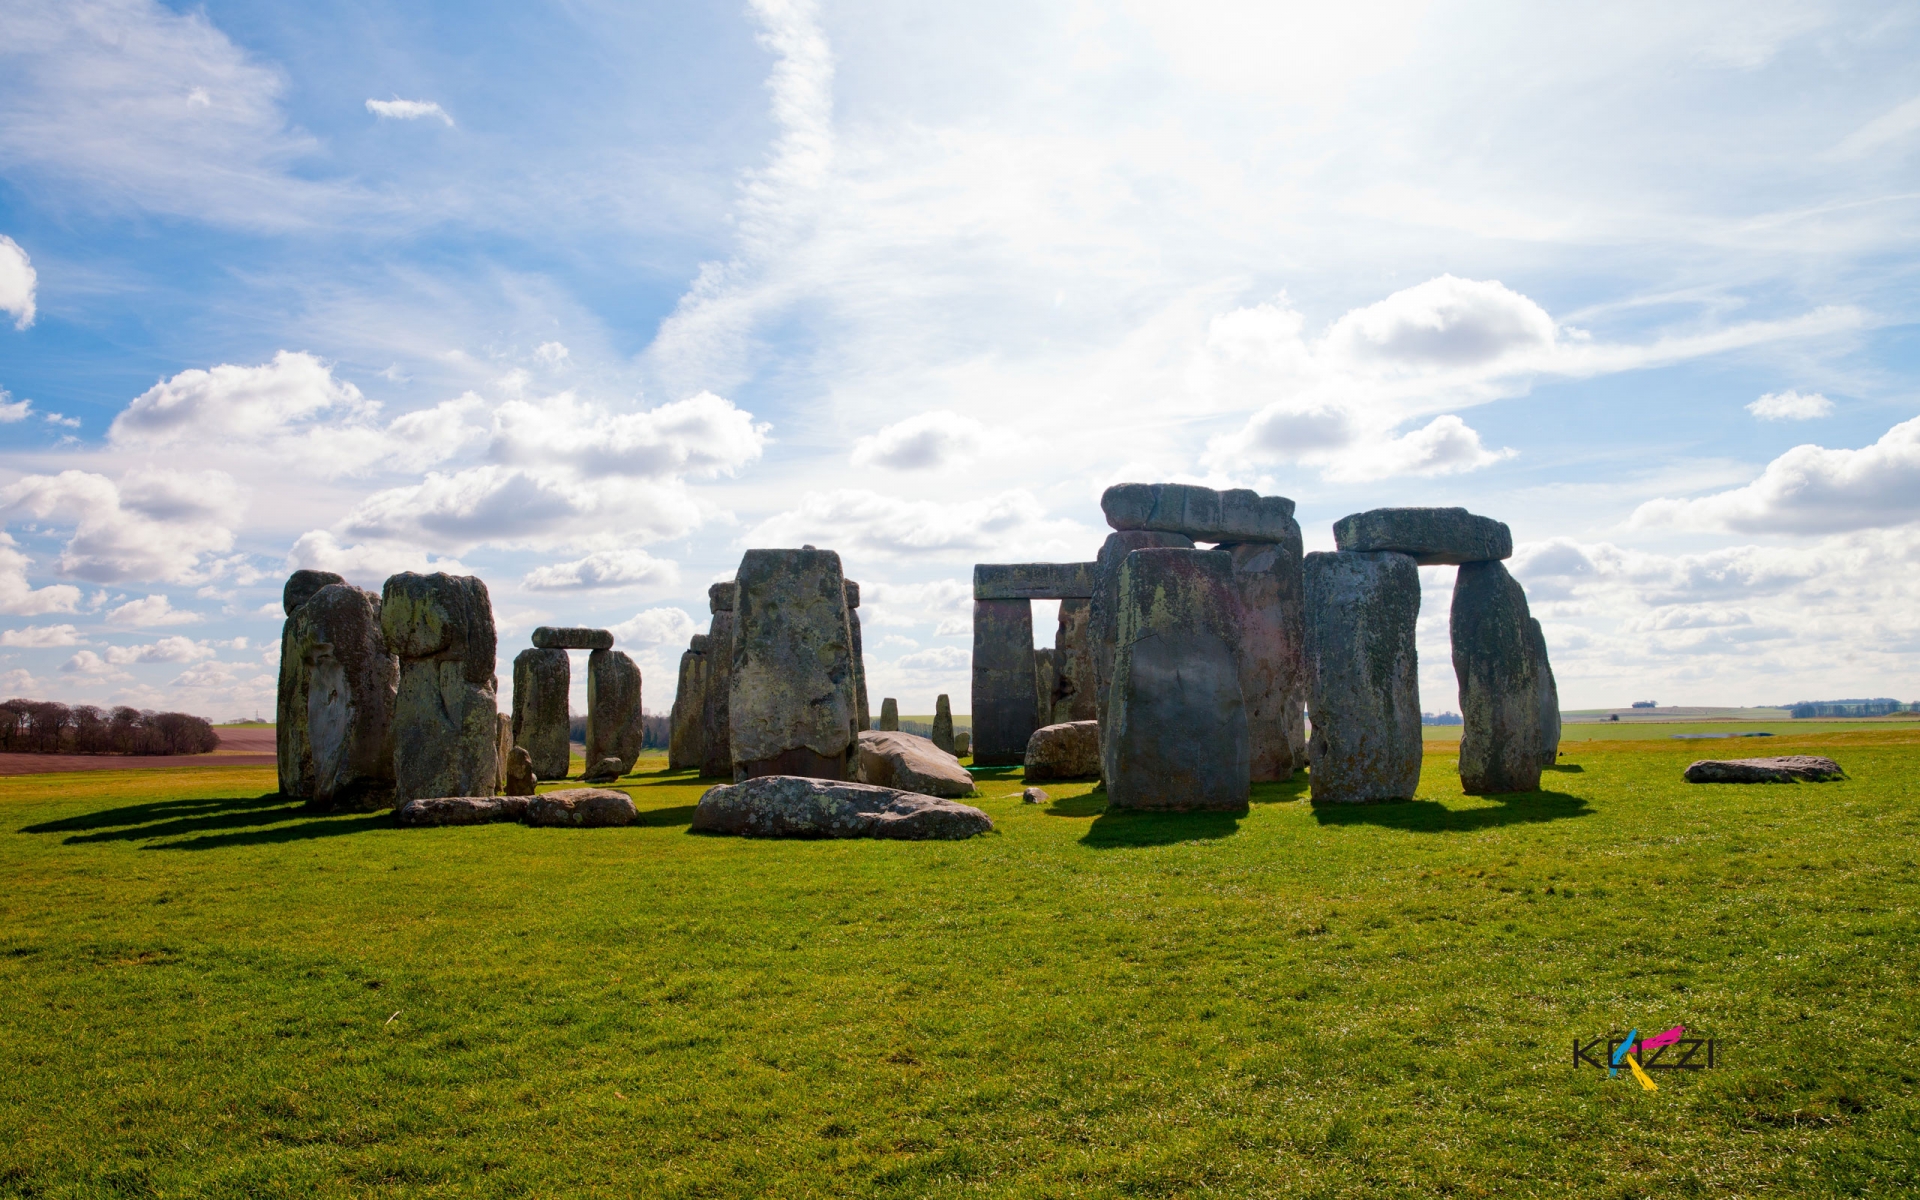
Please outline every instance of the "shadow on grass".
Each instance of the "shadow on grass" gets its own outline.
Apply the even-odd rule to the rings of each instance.
[[[290,816],[310,818],[290,824],[282,824],[269,828],[211,834],[141,847],[145,850],[166,850],[205,851],[241,846],[269,845],[348,835],[395,827],[391,811],[350,815],[315,815],[298,808],[286,810]]]
[[[1548,770],[1566,773],[1583,773],[1584,769],[1580,764],[1553,764],[1543,767],[1543,770]]]
[[[632,826],[646,828],[662,828],[690,825],[696,810],[697,805],[685,805],[674,807],[640,811]]]
[[[1293,802],[1307,797],[1309,792],[1309,781],[1306,772],[1297,770],[1290,779],[1283,781],[1253,783],[1249,802],[1257,804]]]
[[[1159,846],[1198,840],[1213,840],[1230,836],[1238,831],[1241,814],[1218,812],[1190,812],[1106,811],[1093,821],[1080,843],[1096,849],[1114,849]],[[1098,793],[1104,804],[1105,793]]]
[[[212,849],[232,845],[262,844],[341,835],[393,824],[390,811],[367,814],[337,815],[312,813],[276,792],[253,797],[173,800],[120,807],[25,827],[25,833],[68,833],[62,844],[75,845],[122,841],[145,841],[186,838],[145,847],[149,849]]]
[[[1418,832],[1459,832],[1481,830],[1520,823],[1532,823],[1586,816],[1593,812],[1584,799],[1564,793],[1542,791],[1489,797],[1500,802],[1488,807],[1453,809],[1437,801],[1423,800],[1374,804],[1326,804],[1313,806],[1314,817],[1323,827],[1369,824]]]
[[[275,792],[254,797],[201,798],[160,801],[113,808],[23,827],[22,833],[70,833],[146,824],[164,820],[187,820],[250,809],[258,809],[285,804],[286,798]]]

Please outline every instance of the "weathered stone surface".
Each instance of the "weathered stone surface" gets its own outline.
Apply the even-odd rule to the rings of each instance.
[[[857,610],[860,604],[860,586],[856,581],[846,580],[844,585],[845,589],[846,602],[849,610]]]
[[[936,747],[949,754],[953,754],[955,749],[953,723],[951,713],[949,695],[942,693],[936,697],[936,709],[932,725],[931,739]]]
[[[975,762],[981,765],[1015,765],[1023,760],[1026,742],[1037,723],[1036,715],[1031,606],[1026,599],[1009,600],[978,600],[974,601],[971,700]]]
[[[1098,707],[1095,694],[1093,650],[1089,634],[1091,601],[1087,599],[1067,599],[1060,602],[1054,645],[1055,681],[1047,723],[1059,723],[1098,719]]]
[[[589,654],[587,683],[586,762],[598,764],[601,759],[611,757],[620,765],[620,774],[631,772],[643,746],[642,672],[625,652],[614,650],[595,650]]]
[[[1033,649],[1034,675],[1035,727],[1051,723],[1053,696],[1059,681],[1058,661],[1054,648],[1049,647]]]
[[[528,825],[543,827],[608,827],[630,825],[638,816],[630,796],[622,792],[597,788],[575,788],[552,791],[533,797],[527,805],[524,819]]]
[[[864,731],[872,727],[866,675],[864,668],[864,654],[861,622],[857,609],[859,594],[858,584],[848,580],[846,585],[849,606],[848,619],[851,642],[858,729]]]
[[[855,782],[839,782],[791,776],[764,776],[709,789],[699,800],[691,825],[692,831],[753,837],[820,838],[961,839],[993,830],[992,822],[982,810],[948,800]]]
[[[1178,484],[1128,484],[1113,485],[1102,496],[1102,507],[1110,526],[1118,531],[1149,530],[1181,534],[1197,541],[1220,543],[1261,541],[1297,544],[1300,536],[1291,498],[1259,495],[1248,489],[1217,490],[1196,485]]]
[[[1238,607],[1233,593],[1231,556],[1222,552],[1181,549],[1141,549],[1125,556],[1120,573],[1117,647],[1102,751],[1109,808],[1246,811],[1250,791],[1248,727],[1238,676]]]
[[[1532,644],[1534,633],[1524,591],[1499,561],[1467,563],[1459,567],[1451,604],[1450,634],[1463,726],[1458,768],[1465,793],[1475,795],[1537,791],[1543,763],[1541,693],[1543,689]]]
[[[1024,776],[1030,780],[1068,779],[1097,777],[1101,771],[1100,736],[1097,722],[1089,720],[1048,725],[1036,730],[1030,738],[1026,754]]]
[[[395,823],[405,826],[471,825],[523,820],[530,802],[524,795],[486,796],[421,797],[404,802],[395,811]]]
[[[960,730],[955,733],[954,737],[955,745],[954,752],[957,758],[971,757],[971,733],[967,730]]]
[[[611,756],[604,756],[593,763],[583,774],[583,781],[592,784],[610,783],[616,781],[631,768],[622,765],[621,759]]]
[[[570,660],[566,650],[553,648],[523,649],[514,659],[511,722],[513,743],[528,750],[537,777],[552,780],[565,778],[570,768]]]
[[[497,795],[505,792],[510,753],[514,746],[511,728],[511,716],[506,713],[497,713],[496,718],[496,783],[494,791]]]
[[[1550,766],[1556,761],[1562,730],[1562,725],[1556,681],[1552,671],[1541,623],[1537,618],[1530,618],[1530,649],[1535,665],[1543,765]]]
[[[1794,755],[1730,760],[1703,760],[1692,763],[1684,773],[1688,783],[1768,783],[1821,782],[1845,778],[1844,772],[1833,759],[1821,756]]]
[[[712,584],[709,589],[710,612],[715,614],[735,612],[737,593],[737,581],[723,581]]]
[[[306,662],[306,733],[312,772],[312,792],[307,806],[317,811],[365,811],[391,806],[394,788],[392,722],[399,672],[399,662],[388,652],[380,622],[380,596],[341,582],[317,590],[298,612],[295,652]]]
[[[1096,560],[1093,595],[1090,599],[1088,637],[1094,664],[1094,682],[1095,716],[1105,731],[1107,720],[1107,707],[1113,674],[1118,632],[1119,581],[1121,566],[1131,552],[1145,548],[1193,548],[1193,540],[1181,534],[1150,531],[1115,532],[1107,537]]]
[[[1411,557],[1395,553],[1321,553],[1307,554],[1304,564],[1306,630],[1305,653],[1310,721],[1309,752],[1311,795],[1314,802],[1362,802],[1412,799],[1419,783],[1422,743],[1415,635],[1420,599],[1419,573]]]
[[[899,727],[897,702],[895,698],[888,697],[883,699],[877,727],[878,731],[897,731]]]
[[[291,616],[322,588],[346,583],[343,577],[331,572],[303,569],[292,573],[283,587],[283,611],[286,616]]]
[[[541,649],[607,650],[613,647],[615,639],[610,630],[582,627],[553,627],[541,626],[533,630],[532,639],[534,647]]]
[[[1285,780],[1306,764],[1306,753],[1303,568],[1300,558],[1284,544],[1241,543],[1219,548],[1233,556],[1233,584],[1240,613],[1240,678],[1249,731],[1251,779],[1255,782]]]
[[[699,768],[702,755],[702,724],[707,678],[707,657],[702,649],[689,649],[681,655],[675,699],[670,713],[669,734],[669,770]],[[695,643],[704,646],[705,635],[695,635]]]
[[[1361,552],[1391,551],[1411,555],[1419,565],[1460,564],[1507,559],[1512,553],[1512,536],[1506,524],[1468,512],[1463,508],[1384,508],[1346,516],[1334,524],[1335,541],[1339,550]]]
[[[313,796],[314,770],[307,736],[306,711],[309,690],[306,657],[300,648],[305,645],[305,636],[295,619],[300,609],[320,588],[345,582],[340,576],[329,572],[301,570],[291,574],[283,588],[283,609],[287,618],[283,626],[276,703],[276,753],[280,791],[282,795],[307,799]]]
[[[418,798],[489,795],[497,772],[497,693],[493,670],[497,640],[486,586],[476,577],[403,573],[387,579],[381,602],[381,623],[388,650],[400,657],[400,677],[393,718],[395,804]]]
[[[730,705],[732,669],[734,614],[731,609],[733,593],[730,588],[726,593],[728,608],[713,611],[708,637],[707,676],[702,715],[700,774],[707,777],[732,778],[733,760],[731,750]]]
[[[975,795],[975,783],[955,757],[941,750],[929,739],[903,732],[867,731],[859,735],[860,781],[907,792],[952,798]]]
[[[1092,593],[1094,564],[1090,562],[1069,563],[976,564],[974,568],[974,598],[978,600],[1048,599],[1089,598]]]
[[[504,792],[508,796],[533,796],[538,779],[532,767],[531,757],[524,747],[513,746],[508,753]]]
[[[844,580],[839,555],[831,550],[747,550],[737,574],[730,715],[734,779],[773,774],[800,775],[829,779],[849,779],[857,768],[858,721]]]
[[[1022,799],[1023,804],[1041,804],[1050,802],[1051,796],[1044,790],[1037,787],[1028,787],[1023,790]]]

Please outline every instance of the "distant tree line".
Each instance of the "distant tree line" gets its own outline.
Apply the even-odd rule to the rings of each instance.
[[[670,717],[665,715],[642,714],[643,749],[668,749],[670,735]],[[569,719],[570,740],[584,744],[586,733],[586,716],[574,715]]]
[[[1890,698],[1851,699],[1823,702],[1798,702],[1788,706],[1793,718],[1870,717],[1908,711],[1920,711],[1920,704],[1906,704]]]
[[[0,752],[79,754],[175,755],[212,752],[220,742],[208,720],[184,713],[143,710],[122,706],[104,710],[92,705],[70,706],[57,702],[12,699],[0,703]]]

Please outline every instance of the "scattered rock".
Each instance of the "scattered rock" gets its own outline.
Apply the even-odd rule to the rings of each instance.
[[[534,647],[541,649],[611,650],[616,640],[610,630],[579,627],[543,627],[535,628],[532,637]]]
[[[1523,588],[1498,560],[1463,564],[1459,567],[1450,610],[1451,647],[1463,725],[1458,771],[1468,796],[1538,791],[1542,767],[1549,761],[1542,745],[1542,680],[1533,643],[1535,632]]]
[[[564,648],[535,648],[522,650],[513,661],[512,742],[526,749],[532,759],[534,772],[542,779],[556,780],[567,776],[570,766],[570,659]]]
[[[1417,789],[1423,752],[1415,634],[1421,594],[1418,569],[1412,557],[1398,553],[1315,552],[1304,561],[1305,659],[1308,685],[1310,785],[1313,802],[1364,802],[1412,799]]]
[[[505,792],[507,796],[529,797],[535,794],[538,778],[532,767],[531,757],[524,747],[515,746],[510,749],[507,758]]]
[[[1072,779],[1098,777],[1101,768],[1099,727],[1096,721],[1088,720],[1047,725],[1034,732],[1028,743],[1024,765],[1024,777],[1031,780]]]
[[[380,596],[340,582],[316,590],[298,612],[295,652],[307,663],[306,736],[311,759],[312,787],[309,807],[317,811],[367,811],[392,805],[394,782],[392,721],[399,676],[399,661],[388,652],[380,620]]]
[[[544,827],[607,827],[628,825],[637,819],[637,811],[630,797],[623,792],[596,788],[575,788],[553,791],[533,797],[527,804],[525,818],[527,825]]]
[[[1041,804],[1050,802],[1051,796],[1044,790],[1037,787],[1028,787],[1023,790],[1022,797],[1022,802],[1026,804]]]
[[[952,798],[975,795],[974,781],[955,757],[939,749],[930,739],[896,731],[867,731],[859,734],[860,781],[877,786],[926,795]]]
[[[590,783],[609,783],[618,779],[630,769],[617,757],[605,756],[598,759],[583,775],[583,781]]]
[[[730,681],[729,723],[735,780],[773,773],[845,780],[856,773],[858,721],[845,584],[839,554],[830,550],[755,549],[746,551],[738,569],[734,596],[733,671]]]
[[[1383,508],[1344,517],[1334,524],[1336,546],[1340,551],[1367,552],[1391,551],[1411,555],[1419,565],[1462,564],[1506,559],[1512,555],[1512,536],[1506,524],[1468,512],[1463,508]]]
[[[644,733],[642,714],[642,672],[624,651],[600,649],[591,652],[588,659],[585,758],[591,764],[609,756],[618,762],[622,775],[632,770],[643,747]]]
[[[1692,763],[1684,773],[1688,783],[1766,783],[1821,782],[1846,778],[1845,774],[1834,760],[1820,756],[1793,755],[1730,760],[1703,760]]]
[[[877,729],[885,732],[898,731],[899,725],[897,702],[895,698],[883,698]]]
[[[410,800],[400,805],[395,812],[396,823],[405,826],[471,825],[522,820],[527,815],[529,800],[524,795],[492,796],[424,797]]]
[[[1196,485],[1127,483],[1110,486],[1102,496],[1102,508],[1110,526],[1118,531],[1147,530],[1175,533],[1203,542],[1277,542],[1297,545],[1301,536],[1294,518],[1294,502],[1286,497],[1262,496],[1248,489],[1217,490]]]
[[[993,830],[993,823],[982,810],[948,800],[860,783],[774,775],[711,788],[700,798],[690,827],[693,831],[754,837],[934,839],[957,840]]]
[[[954,753],[955,745],[949,695],[940,693],[936,699],[936,709],[932,726],[931,739],[936,747],[950,755]]]

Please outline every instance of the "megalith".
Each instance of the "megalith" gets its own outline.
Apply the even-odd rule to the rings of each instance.
[[[953,723],[951,713],[949,696],[943,693],[937,696],[931,735],[931,739],[936,747],[949,754],[953,754],[955,750]]]
[[[669,770],[699,769],[702,759],[702,726],[708,670],[708,635],[697,634],[692,636],[690,648],[681,655],[676,693],[670,717]]]
[[[1223,552],[1173,548],[1145,548],[1126,554],[1120,569],[1115,659],[1102,747],[1102,769],[1111,808],[1246,812],[1250,789],[1249,733],[1239,680],[1239,626],[1231,557]]]
[[[1051,718],[1054,694],[1058,687],[1059,673],[1057,653],[1053,647],[1037,647],[1033,649],[1034,679],[1035,727],[1039,728],[1052,723]]]
[[[1536,618],[1529,619],[1531,633],[1530,646],[1535,664],[1541,733],[1542,759],[1543,766],[1551,766],[1556,760],[1562,731],[1557,684],[1550,663],[1541,622]]]
[[[508,753],[503,794],[509,796],[533,796],[536,790],[537,776],[533,770],[530,756],[524,747],[514,746]]]
[[[497,644],[490,599],[484,583],[476,577],[407,573],[390,576],[383,588],[380,616],[387,649],[399,658],[399,681],[393,719],[395,806],[416,798],[491,795],[497,772],[497,685],[494,673]]]
[[[896,699],[891,697],[883,698],[877,729],[881,731],[897,731],[899,727],[898,709]]]
[[[868,731],[871,727],[871,717],[864,663],[862,631],[858,610],[860,602],[860,588],[858,583],[850,580],[845,583],[849,627],[855,683],[856,705],[859,731]]]
[[[1422,566],[1457,564],[1507,559],[1512,553],[1512,535],[1505,524],[1460,508],[1384,508],[1346,516],[1333,525],[1338,550],[1361,552],[1390,551],[1407,554]]]
[[[971,706],[973,715],[974,759],[978,765],[1009,766],[1023,762],[1026,745],[1036,724],[1036,712],[1031,603],[1029,599],[975,599],[973,613],[973,651],[971,665]]]
[[[957,730],[954,736],[955,745],[954,752],[957,758],[971,757],[971,730]]]
[[[1534,644],[1535,630],[1522,587],[1498,560],[1466,563],[1458,568],[1450,615],[1450,633],[1463,727],[1458,766],[1464,792],[1474,795],[1537,791],[1544,760],[1542,714],[1544,685]]]
[[[504,794],[510,762],[511,752],[514,748],[510,713],[498,713],[497,718],[496,749],[497,759],[496,782],[496,791]]]
[[[769,775],[792,775],[834,780],[852,779],[858,768],[858,720],[844,578],[839,555],[831,550],[803,549],[751,549],[743,556],[736,579],[729,717],[734,781]]]
[[[1311,797],[1316,802],[1362,802],[1412,799],[1418,786],[1423,751],[1415,637],[1420,600],[1419,570],[1411,556],[1395,552],[1319,552],[1306,555],[1303,567]]]
[[[1282,542],[1298,536],[1294,501],[1284,497],[1260,495],[1249,489],[1217,490],[1199,485],[1122,483],[1107,488],[1100,504],[1111,528],[1123,531],[1144,530],[1177,533],[1197,541],[1224,543],[1249,541]]]
[[[551,627],[543,626],[535,629],[532,636],[533,645],[538,649],[583,650],[589,651],[611,649],[615,639],[611,630],[583,627]]]
[[[708,635],[707,678],[702,714],[700,775],[731,779],[733,772],[729,710],[730,704],[736,588],[734,580],[711,584],[709,591],[711,622]]]
[[[1088,637],[1094,668],[1095,715],[1104,731],[1118,636],[1119,579],[1123,563],[1131,552],[1148,548],[1193,548],[1193,539],[1182,534],[1140,530],[1115,532],[1109,535],[1096,558],[1089,609]],[[974,720],[979,721],[979,710],[976,704]],[[1024,757],[1024,741],[1020,750]]]
[[[276,756],[280,794],[304,799],[313,797],[314,770],[307,735],[307,712],[308,689],[307,662],[297,649],[305,640],[296,623],[296,616],[307,601],[323,587],[344,583],[342,576],[329,572],[302,569],[291,573],[283,588],[283,611],[286,617],[282,632],[276,703]]]
[[[1091,599],[1064,599],[1060,601],[1055,637],[1054,652],[1056,676],[1047,723],[1054,724],[1098,719],[1098,708],[1095,692],[1093,654],[1089,638]]]
[[[399,673],[398,660],[388,651],[381,625],[381,597],[343,582],[321,588],[300,608],[298,654],[306,664],[307,688],[304,705],[313,785],[308,807],[317,811],[367,811],[392,805],[394,784],[392,724]]]
[[[1247,713],[1252,781],[1288,780],[1296,769],[1306,766],[1303,566],[1296,552],[1284,544],[1247,542],[1220,546],[1233,560],[1232,582],[1239,610],[1240,683]]]
[[[543,780],[565,779],[570,769],[570,658],[565,648],[532,648],[521,651],[513,661],[512,742],[528,750],[536,775]]]
[[[607,757],[618,761],[621,776],[632,771],[643,746],[642,695],[642,673],[630,656],[620,650],[596,649],[589,654],[587,676],[588,711],[587,717],[585,763],[598,765]]]

